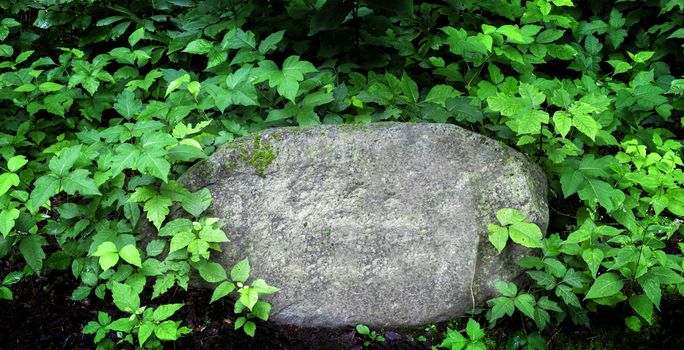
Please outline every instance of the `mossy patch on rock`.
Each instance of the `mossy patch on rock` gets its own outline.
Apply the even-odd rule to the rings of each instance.
[[[265,172],[268,167],[277,157],[277,153],[272,145],[263,140],[262,139],[261,135],[256,135],[250,140],[243,140],[227,145],[228,148],[234,148],[237,160],[231,160],[224,163],[224,169],[231,171],[238,167],[238,160],[254,168],[256,174],[261,177],[265,177]]]

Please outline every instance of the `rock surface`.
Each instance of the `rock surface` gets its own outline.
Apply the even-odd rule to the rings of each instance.
[[[548,222],[545,177],[539,167],[514,150],[495,141],[453,125],[382,123],[363,126],[327,126],[273,129],[234,141],[187,171],[180,179],[193,191],[205,187],[213,194],[213,203],[206,214],[221,218],[231,242],[225,244],[218,260],[228,266],[248,256],[253,274],[282,290],[269,298],[273,306],[271,320],[277,323],[309,327],[338,327],[362,323],[372,326],[399,327],[433,323],[462,315],[465,311],[495,295],[493,283],[498,280],[511,280],[521,273],[513,261],[531,251],[511,243],[500,256],[487,240],[487,224],[496,222],[495,214],[498,209],[508,207],[520,210],[545,230]]]

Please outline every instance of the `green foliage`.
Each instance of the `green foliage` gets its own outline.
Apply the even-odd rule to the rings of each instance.
[[[364,340],[362,346],[367,347],[374,343],[380,343],[385,341],[384,337],[380,335],[374,330],[372,330],[367,326],[363,324],[358,324],[355,328],[357,333],[362,336]]]
[[[208,190],[188,191],[178,181],[180,173],[234,138],[271,127],[388,121],[454,123],[499,140],[534,158],[547,173],[553,224],[547,237],[516,210],[502,210],[489,228],[489,239],[500,253],[510,240],[541,252],[519,262],[534,283],[529,291],[498,284],[501,296],[490,303],[489,324],[516,313],[538,330],[511,336],[511,348],[541,349],[545,330],[566,320],[588,325],[587,313],[626,304],[635,312],[624,321],[634,331],[652,323],[664,296],[684,293],[681,218],[684,214],[684,181],[681,134],[684,93],[682,7],[677,1],[599,1],[575,6],[571,0],[507,1],[301,1],[265,2],[212,0],[135,2],[122,6],[99,0],[67,0],[58,2],[0,0],[0,112],[0,258],[13,260],[21,270],[8,274],[0,287],[0,299],[9,299],[16,278],[62,269],[81,282],[73,294],[75,301],[94,296],[111,301],[114,288],[130,288],[131,295],[141,296],[140,305],[118,298],[107,312],[127,315],[113,321],[104,310],[85,328],[101,348],[112,348],[115,341],[152,349],[187,332],[177,321],[155,318],[151,302],[175,286],[186,289],[192,273],[216,285],[212,301],[234,293],[237,327],[253,335],[257,319],[266,320],[271,306],[260,298],[276,291],[258,278],[250,283],[247,259],[229,272],[212,261],[212,253],[228,240],[219,222],[202,214],[212,202]],[[262,177],[275,157],[268,145],[255,138],[242,157]],[[134,228],[149,221],[160,234],[151,241],[142,241]]]
[[[517,210],[506,208],[498,211],[496,215],[499,222],[502,226],[491,224],[488,227],[490,241],[500,253],[505,247],[509,236],[514,242],[529,248],[541,248],[542,231],[535,224],[524,222],[525,216]]]
[[[446,348],[452,350],[459,350],[463,349],[472,350],[486,350],[487,348],[483,340],[485,333],[481,328],[479,323],[471,318],[469,318],[465,331],[467,336],[467,338],[463,336],[460,332],[448,328],[446,337],[439,346],[439,348]]]

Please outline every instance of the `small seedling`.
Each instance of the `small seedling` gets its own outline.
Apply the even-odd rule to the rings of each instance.
[[[380,335],[375,331],[370,330],[368,326],[359,323],[356,327],[356,331],[363,336],[364,340],[363,346],[366,347],[374,343],[384,342],[384,337]]]

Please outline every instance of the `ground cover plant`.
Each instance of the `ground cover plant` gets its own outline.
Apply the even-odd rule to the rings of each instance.
[[[514,208],[500,211],[490,227],[490,241],[499,250],[512,243],[540,249],[540,255],[521,260],[532,286],[499,283],[499,295],[467,323],[444,332],[432,345],[447,348],[482,348],[482,332],[496,334],[497,325],[513,319],[519,332],[507,342],[512,349],[544,349],[562,323],[588,326],[592,315],[626,307],[625,328],[644,333],[661,322],[662,304],[684,295],[683,258],[684,175],[682,162],[684,3],[677,1],[581,1],[562,0],[408,1],[292,0],[288,1],[168,0],[118,2],[91,0],[0,0],[0,257],[5,267],[0,278],[0,304],[12,303],[16,285],[45,276],[65,275],[75,282],[70,298],[88,305],[99,305],[81,325],[95,348],[158,348],[194,331],[176,316],[183,303],[159,303],[171,291],[186,289],[192,274],[216,285],[210,303],[233,294],[235,321],[231,326],[253,336],[259,323],[268,319],[270,305],[261,298],[278,290],[251,273],[247,258],[233,267],[213,263],[212,252],[229,239],[218,221],[202,214],[212,200],[208,191],[190,192],[175,180],[184,170],[234,138],[270,127],[389,121],[455,123],[506,143],[537,161],[547,173],[550,188],[551,224],[546,238]],[[158,232],[158,238],[144,243],[134,229],[141,222],[150,222]],[[181,208],[191,219],[166,219],[173,206]]]

